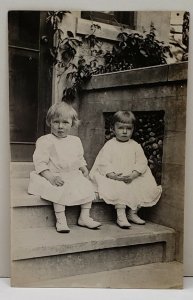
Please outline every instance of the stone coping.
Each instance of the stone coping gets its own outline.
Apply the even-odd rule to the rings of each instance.
[[[12,259],[15,260],[20,260],[32,258],[73,253],[97,250],[108,248],[120,247],[156,243],[163,242],[167,243],[173,256],[174,250],[175,232],[173,229],[160,225],[148,222],[145,226],[133,225],[131,230],[124,230],[120,228],[115,224],[103,224],[99,230],[89,230],[85,228],[77,226],[71,226],[71,230],[70,234],[65,234],[57,233],[54,227],[40,228],[33,228],[14,230],[13,238]]]
[[[169,82],[176,81],[183,81],[187,80],[188,62],[182,62],[178,63],[165,65],[161,65],[148,67],[116,72],[108,73],[104,74],[94,75],[88,83],[84,86],[83,90],[93,90],[109,88],[121,87],[137,85],[141,85],[148,84]]]

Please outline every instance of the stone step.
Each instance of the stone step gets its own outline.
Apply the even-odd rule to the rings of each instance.
[[[12,208],[12,222],[15,228],[19,229],[26,228],[49,227],[55,227],[55,216],[54,211],[52,205],[48,205],[36,206],[27,206],[16,207]],[[91,212],[90,213],[91,217],[97,221],[104,223],[111,222],[115,222],[116,217],[116,213],[114,207],[110,205],[104,203],[96,203],[98,202],[92,204]],[[77,224],[77,221],[80,214],[80,206],[74,206],[70,207],[66,207],[66,212],[65,212],[68,224],[70,225]]]
[[[72,225],[70,234],[63,234],[57,233],[54,227],[40,228],[35,228],[15,230],[12,233],[12,285],[18,285],[27,282],[33,282],[45,279],[54,279],[62,277],[99,272],[137,265],[146,264],[155,262],[172,261],[176,258],[174,257],[175,249],[175,234],[174,230],[157,224],[147,223],[145,226],[133,225],[131,229],[125,230],[120,228],[114,224],[104,224],[100,230],[91,230]]]
[[[11,207],[17,207],[36,206],[47,206],[52,205],[52,203],[39,197],[34,195],[28,194],[28,190],[29,178],[11,178],[10,182],[11,192]],[[96,193],[95,192],[96,198],[93,202],[103,202],[103,200],[99,198],[98,194]]]
[[[84,274],[50,280],[46,280],[35,282],[31,285],[27,284],[26,287],[40,287],[49,288],[53,287],[58,288],[66,287],[73,288],[119,288],[142,289],[181,289],[183,286],[183,264],[176,261],[171,262],[155,263],[137,266],[128,267],[117,270],[113,270],[88,274]]]
[[[34,167],[33,162],[11,162],[10,165],[10,174],[11,178],[29,178],[29,175],[32,170],[34,170]]]
[[[14,227],[21,228],[40,227],[51,226],[55,226],[55,217],[52,204],[51,202],[41,199],[39,196],[29,195],[27,191],[29,180],[29,178],[11,178],[11,197],[12,215],[12,219],[14,223]],[[103,200],[99,199],[98,195],[96,193],[96,200],[93,201],[91,212],[91,216],[95,219],[101,222],[110,222],[115,220],[115,209],[110,205],[106,205]],[[75,206],[71,207],[66,207],[66,215],[68,224],[76,224],[80,213],[80,206]]]

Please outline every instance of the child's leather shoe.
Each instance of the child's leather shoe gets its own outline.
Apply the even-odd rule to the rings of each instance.
[[[137,214],[137,211],[134,210],[130,210],[127,215],[128,220],[134,223],[139,225],[143,225],[145,224],[145,220],[141,219]]]
[[[87,217],[85,218],[79,217],[78,221],[78,225],[84,227],[86,227],[90,229],[96,229],[101,226],[101,223],[94,221],[91,217]]]
[[[123,208],[117,208],[117,222],[118,226],[124,229],[127,229],[131,227],[131,225],[128,221],[126,217],[125,209]]]

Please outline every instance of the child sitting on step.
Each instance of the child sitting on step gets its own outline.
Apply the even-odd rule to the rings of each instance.
[[[90,175],[91,180],[96,184],[99,195],[107,204],[115,205],[117,213],[117,224],[122,228],[128,228],[132,225],[128,222],[130,221],[137,224],[145,224],[145,221],[140,218],[137,214],[138,210],[142,207],[149,207],[155,205],[158,201],[161,195],[162,187],[157,185],[149,167],[148,167],[146,158],[142,148],[137,142],[131,139],[134,128],[135,118],[134,114],[129,111],[118,111],[113,118],[113,129],[115,137],[108,141],[105,144],[99,153],[91,170]],[[128,212],[126,216],[126,207],[129,207]]]
[[[78,221],[78,225],[92,229],[98,228],[101,224],[93,220],[90,216],[90,212],[92,201],[95,197],[95,194],[91,183],[88,178],[88,170],[86,166],[86,162],[83,155],[83,149],[81,141],[77,136],[73,136],[69,134],[72,127],[77,126],[79,122],[77,114],[73,107],[64,102],[63,102],[52,105],[48,111],[46,121],[47,125],[51,127],[51,133],[43,136],[38,139],[36,143],[36,148],[33,157],[35,171],[31,172],[28,190],[30,194],[38,195],[42,198],[53,202],[56,219],[56,230],[59,232],[69,232],[70,230],[67,224],[65,213],[65,206],[81,205],[81,212]]]

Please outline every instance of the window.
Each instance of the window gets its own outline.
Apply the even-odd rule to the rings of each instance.
[[[104,23],[118,26],[122,25],[126,27],[131,29],[135,29],[135,12],[133,11],[82,11],[81,14],[81,18],[89,20],[91,20]]]

